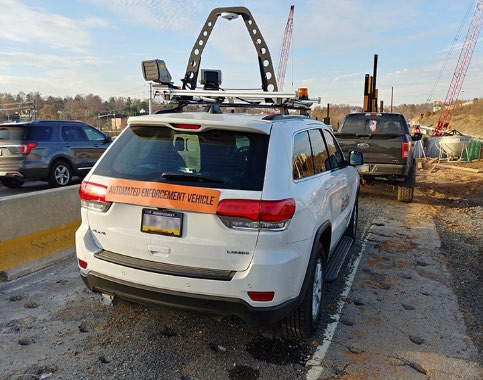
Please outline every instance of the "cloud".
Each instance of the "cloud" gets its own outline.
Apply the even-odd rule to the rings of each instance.
[[[92,42],[91,34],[88,32],[88,28],[99,27],[103,28],[107,26],[106,22],[98,18],[92,18],[81,20],[66,17],[52,12],[42,7],[29,7],[18,1],[12,0],[3,0],[0,15],[0,39],[12,46],[41,44],[52,49],[59,49],[74,52],[84,52]]]
[[[197,0],[184,1],[174,0],[111,0],[107,1],[99,0],[92,0],[89,2],[108,9],[112,12],[119,15],[127,22],[131,24],[139,24],[151,27],[152,29],[167,30],[185,30],[191,23],[193,17],[206,8],[206,2]]]

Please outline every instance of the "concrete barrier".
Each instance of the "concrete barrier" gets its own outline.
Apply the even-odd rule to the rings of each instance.
[[[79,184],[63,188],[46,190],[41,192],[8,196],[0,199],[0,281],[7,281],[24,275],[47,266],[54,262],[64,259],[70,256],[75,260],[75,232],[80,224],[80,213]]]

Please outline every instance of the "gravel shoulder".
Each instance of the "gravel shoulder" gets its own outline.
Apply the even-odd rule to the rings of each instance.
[[[421,161],[422,167],[417,174],[415,194],[415,201],[421,204],[423,214],[433,217],[442,242],[442,254],[452,278],[451,287],[457,296],[460,309],[463,314],[469,335],[479,352],[479,363],[483,364],[483,319],[481,306],[483,302],[483,240],[481,236],[483,229],[483,161],[465,162],[452,162],[438,163],[430,159]]]
[[[434,219],[442,244],[441,252],[453,279],[452,287],[457,296],[460,309],[464,316],[469,335],[479,352],[480,356],[480,364],[483,364],[483,311],[481,307],[483,303],[483,240],[481,236],[483,229],[483,160],[470,163],[462,162],[436,163],[428,160],[423,162],[423,169],[418,171],[415,196],[417,201],[424,207],[424,211]]]
[[[480,364],[483,364],[483,310],[481,306],[483,302],[483,241],[482,237],[483,225],[483,160],[470,162],[448,161],[439,162],[436,158],[418,159],[418,167],[413,204],[420,204],[419,217],[433,219],[442,244],[440,260],[445,264],[451,276],[451,287],[458,299],[458,306],[464,317],[467,333],[478,350]],[[383,197],[394,199],[395,190],[391,186],[379,183],[371,187],[363,187],[361,192],[378,198]]]

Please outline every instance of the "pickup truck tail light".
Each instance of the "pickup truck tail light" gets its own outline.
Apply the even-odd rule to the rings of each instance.
[[[101,212],[107,212],[111,205],[111,202],[107,202],[105,199],[107,192],[107,186],[102,185],[86,181],[83,181],[80,186],[79,193],[81,201],[81,206],[90,210]]]
[[[238,229],[249,229],[278,231],[286,229],[295,212],[295,200],[291,198],[288,199],[264,201],[264,200],[232,199],[223,199],[218,205],[217,214],[222,222],[229,228]]]
[[[411,145],[407,142],[402,142],[401,153],[402,154],[401,158],[408,158],[409,156],[409,145]]]

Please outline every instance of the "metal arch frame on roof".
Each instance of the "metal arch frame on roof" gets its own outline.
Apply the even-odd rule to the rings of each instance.
[[[263,92],[264,91],[278,92],[278,87],[273,66],[272,60],[269,49],[250,11],[245,7],[222,7],[213,9],[210,13],[192,49],[188,62],[186,70],[185,77],[181,80],[183,84],[182,89],[186,89],[195,90],[199,71],[200,69],[201,56],[204,49],[215,24],[219,16],[232,20],[238,15],[242,16],[244,22],[257,52]]]

